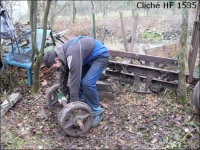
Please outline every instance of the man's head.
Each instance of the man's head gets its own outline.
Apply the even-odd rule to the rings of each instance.
[[[63,67],[63,63],[58,57],[54,50],[53,51],[49,51],[45,53],[43,57],[43,61],[44,65],[48,68],[52,67],[55,68],[62,68]]]

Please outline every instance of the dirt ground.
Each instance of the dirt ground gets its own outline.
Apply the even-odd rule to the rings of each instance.
[[[59,78],[59,74],[56,70],[52,76],[41,81],[41,88],[39,94],[34,96],[30,93],[31,89],[26,83],[22,82],[18,83],[18,85],[14,87],[13,91],[22,93],[22,97],[1,119],[1,149],[87,149],[148,149],[152,148],[157,149],[163,148],[172,149],[199,148],[200,123],[199,116],[191,103],[191,97],[193,89],[193,85],[187,85],[188,97],[189,101],[184,107],[179,103],[176,97],[176,91],[169,90],[166,96],[162,99],[164,92],[157,94],[152,93],[145,95],[141,95],[133,92],[133,83],[124,83],[121,79],[109,77],[104,82],[110,83],[116,94],[112,95],[111,93],[106,96],[100,95],[100,101],[101,105],[105,110],[105,117],[99,126],[90,129],[86,134],[79,137],[72,137],[63,133],[58,124],[58,114],[51,111],[46,104],[45,97],[47,89],[58,82]],[[142,43],[145,44],[155,44],[155,42],[148,39],[142,38],[142,34],[145,29],[149,28],[160,32],[165,31],[169,31],[180,24],[179,16],[175,17],[169,16],[167,19],[165,18],[154,17],[154,21],[150,18],[140,18],[136,38],[137,41],[135,45]],[[108,45],[109,49],[118,50],[123,50],[123,42],[120,42],[121,28],[118,20],[109,20],[108,24],[110,23],[109,33],[106,38],[105,43]],[[71,36],[80,35],[81,31],[85,35],[92,35],[92,30],[91,28],[87,30],[82,27],[89,27],[87,26],[80,25],[82,22],[76,25],[65,24],[70,27],[67,39]],[[47,120],[38,112],[42,107],[49,118]],[[156,43],[165,44],[169,42],[175,43],[179,38],[178,36],[175,40],[166,41],[162,40]],[[128,24],[132,30],[132,27],[129,18],[123,18],[127,28]],[[99,38],[103,31],[103,27],[100,31]],[[139,46],[135,49],[139,51]],[[116,36],[118,41],[115,41]],[[61,28],[60,31],[65,30]]]
[[[160,102],[163,93],[157,94],[140,95],[132,92],[132,83],[126,83],[116,78],[107,78],[104,82],[110,83],[115,92],[115,96],[109,94],[103,97],[100,94],[101,100],[101,105],[105,110],[105,117],[98,127],[92,128],[85,134],[79,137],[72,137],[64,133],[58,125],[58,115],[50,110],[47,106],[45,100],[46,90],[50,87],[58,82],[58,72],[52,76],[42,81],[41,82],[41,91],[35,96],[31,96],[29,87],[24,85],[21,87],[19,86],[15,91],[22,93],[22,97],[7,113],[1,120],[1,148],[14,149],[137,149],[146,149],[153,148],[157,149],[164,148],[199,148],[199,120],[198,115],[190,102],[184,107],[177,102],[174,91],[169,91],[166,97]],[[43,107],[48,117],[48,120],[41,116],[38,110]],[[187,96],[191,96],[190,91]]]

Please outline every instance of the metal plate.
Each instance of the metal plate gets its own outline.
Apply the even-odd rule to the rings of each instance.
[[[60,112],[63,107],[62,104],[59,103],[58,100],[57,94],[59,86],[59,84],[57,84],[53,86],[48,89],[46,96],[46,101],[48,108],[55,112],[58,112],[56,113]]]
[[[58,123],[60,126],[68,135],[73,136],[77,136],[81,135],[85,133],[91,128],[93,120],[93,117],[92,112],[89,106],[85,103],[78,101],[74,101],[76,102],[72,102],[66,105],[59,114],[58,119]],[[83,130],[82,128],[81,130],[79,126],[77,126],[75,122],[77,118],[79,118],[81,119],[84,126]]]
[[[113,87],[109,84],[101,81],[97,81],[96,85],[97,89],[97,91],[108,92],[114,93],[113,92],[115,91],[111,88]]]

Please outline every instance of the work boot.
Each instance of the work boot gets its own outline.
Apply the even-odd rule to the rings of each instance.
[[[100,122],[101,122],[104,117],[104,112],[101,113],[95,116],[94,117],[92,125],[92,127],[94,127],[98,126]]]

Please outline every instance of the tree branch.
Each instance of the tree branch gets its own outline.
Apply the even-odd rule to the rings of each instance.
[[[69,6],[69,2],[65,2],[65,4],[58,12],[57,10],[57,14],[61,12],[66,6],[68,4]]]
[[[51,0],[49,0],[48,2],[47,0],[47,5],[45,11],[43,21],[43,31],[42,46],[40,52],[41,53],[43,54],[44,52],[45,44],[46,40],[46,36],[47,24],[47,20],[49,12],[50,4],[51,4]]]

